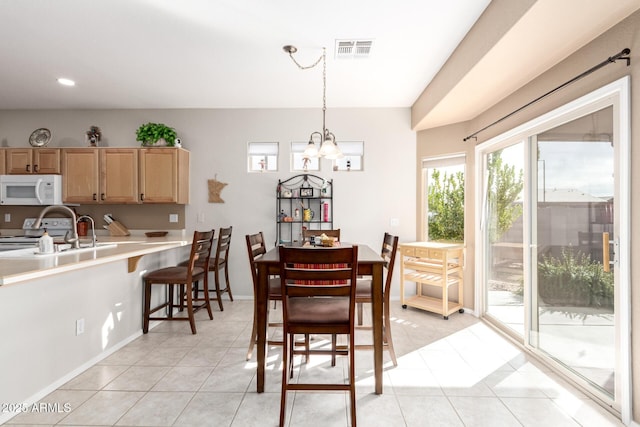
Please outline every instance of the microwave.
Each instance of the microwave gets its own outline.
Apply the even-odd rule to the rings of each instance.
[[[62,204],[62,184],[61,175],[41,175],[34,174],[30,175],[0,175],[0,205],[58,205]]]

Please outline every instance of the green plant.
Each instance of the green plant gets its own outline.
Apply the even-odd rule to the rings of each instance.
[[[541,260],[538,264],[538,292],[543,301],[548,304],[574,306],[611,307],[613,303],[614,291],[614,282],[613,273],[604,271],[601,264],[593,260],[587,255],[580,251],[574,252],[563,248],[560,258],[543,255]]]
[[[429,240],[438,241],[436,240],[456,241],[460,242],[464,241],[464,174],[460,172],[449,174],[445,172],[441,177],[441,173],[438,169],[434,169],[431,175],[430,184],[428,190],[428,205],[429,209],[428,226]]]
[[[177,133],[174,128],[172,128],[161,123],[146,123],[139,127],[136,132],[136,140],[141,142],[143,146],[152,145],[158,142],[159,139],[165,139],[167,146],[174,146]]]
[[[490,210],[493,220],[488,223],[490,242],[497,242],[504,233],[509,230],[515,221],[522,215],[523,209],[522,204],[515,202],[519,197],[524,185],[522,169],[516,172],[515,167],[504,163],[502,156],[502,149],[491,154],[487,161],[487,167],[489,174],[487,188],[487,195],[488,209]]]

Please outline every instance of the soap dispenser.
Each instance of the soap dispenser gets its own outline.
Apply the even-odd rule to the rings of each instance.
[[[45,254],[49,254],[54,252],[53,239],[48,233],[46,229],[44,229],[44,233],[43,234],[40,238],[38,242],[39,252]]]

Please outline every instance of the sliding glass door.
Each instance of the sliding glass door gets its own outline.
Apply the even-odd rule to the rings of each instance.
[[[613,397],[615,393],[616,351],[616,320],[614,298],[614,253],[611,243],[615,238],[614,209],[616,205],[613,130],[613,107],[607,107],[536,135],[531,140],[531,157],[535,165],[533,173],[537,175],[531,197],[535,220],[532,224],[533,246],[531,316],[529,343],[586,381],[605,395]]]
[[[484,317],[596,396],[605,404],[619,410],[624,420],[630,418],[630,359],[629,198],[629,138],[628,79],[622,79],[476,147],[476,169],[480,174],[476,179],[476,217],[477,303]]]

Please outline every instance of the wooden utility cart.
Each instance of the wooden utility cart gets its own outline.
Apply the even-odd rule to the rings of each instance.
[[[433,242],[414,242],[400,244],[398,248],[402,254],[400,283],[402,308],[410,306],[443,315],[444,319],[448,319],[449,314],[458,311],[463,314],[463,245]],[[416,295],[405,298],[405,281],[416,283]],[[441,289],[441,297],[426,296],[424,286]],[[449,301],[448,291],[450,286],[458,286],[458,301]]]

